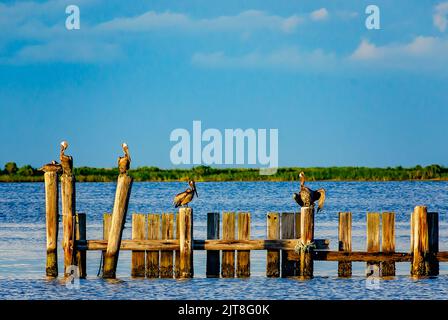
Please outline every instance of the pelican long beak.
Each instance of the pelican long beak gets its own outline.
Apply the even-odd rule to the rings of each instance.
[[[195,185],[194,187],[194,191],[197,197],[198,197],[198,195]]]

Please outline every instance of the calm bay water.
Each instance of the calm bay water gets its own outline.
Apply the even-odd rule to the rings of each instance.
[[[130,279],[130,252],[121,252],[117,271],[118,281],[106,281],[96,277],[100,261],[100,252],[87,252],[88,278],[80,281],[80,289],[67,289],[63,279],[49,280],[45,278],[45,208],[43,183],[17,183],[13,184],[0,184],[0,299],[7,299],[448,299],[448,263],[441,263],[441,276],[429,279],[414,280],[409,277],[409,263],[397,263],[397,276],[389,280],[381,280],[378,287],[368,286],[364,275],[365,263],[353,263],[354,275],[351,279],[337,279],[337,262],[315,262],[315,278],[309,281],[302,281],[295,279],[269,279],[265,277],[265,251],[255,251],[251,253],[251,279],[205,279],[205,252],[194,252],[195,278],[190,280]],[[409,251],[409,223],[410,213],[415,205],[427,205],[429,211],[437,211],[440,215],[440,250],[448,251],[448,182],[318,182],[309,184],[311,188],[324,187],[327,191],[327,201],[323,212],[316,216],[316,238],[327,238],[331,240],[331,249],[337,250],[337,212],[350,210],[353,214],[353,250],[365,250],[365,217],[367,211],[395,211],[396,218],[397,251]],[[199,198],[193,200],[194,216],[194,238],[205,239],[207,212],[238,211],[251,211],[251,238],[265,238],[266,228],[266,213],[270,211],[285,212],[299,210],[292,199],[292,193],[297,191],[299,183],[281,182],[211,182],[197,184]],[[130,238],[131,213],[174,212],[171,202],[173,195],[185,189],[186,183],[134,183],[123,238]],[[87,235],[89,239],[100,239],[102,235],[102,213],[112,211],[115,188],[115,183],[78,183],[77,188],[77,211],[87,213]],[[62,252],[59,247],[59,269],[62,270]]]

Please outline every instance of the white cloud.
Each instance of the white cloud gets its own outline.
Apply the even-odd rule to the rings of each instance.
[[[432,70],[445,69],[448,61],[448,38],[418,36],[408,43],[397,43],[380,46],[371,43],[367,40],[362,40],[360,44],[354,52],[350,55],[349,60],[356,63],[363,63],[370,66],[413,70]]]
[[[324,52],[321,50],[316,50],[309,52],[301,51],[295,47],[291,47],[269,52],[252,52],[238,56],[229,56],[222,52],[205,53],[199,52],[194,54],[192,58],[192,63],[197,66],[211,68],[232,68],[255,69],[272,69],[295,70],[306,70],[310,69],[319,70],[327,70],[331,69],[335,66],[336,58],[333,54]]]
[[[439,4],[435,7],[435,12],[433,16],[433,22],[436,27],[442,32],[446,30],[448,23],[448,2],[444,2]]]
[[[150,11],[135,17],[126,17],[118,18],[108,21],[97,26],[98,30],[144,32],[161,29],[171,29],[180,31],[197,32],[243,32],[259,30],[269,30],[289,33],[294,31],[301,22],[301,18],[296,15],[285,17],[274,15],[270,15],[262,11],[254,10],[248,10],[232,16],[222,16],[205,19],[194,19],[185,14],[168,12],[161,13]]]
[[[315,21],[318,21],[325,20],[328,18],[329,14],[327,9],[326,8],[322,8],[314,11],[310,14],[310,18]]]

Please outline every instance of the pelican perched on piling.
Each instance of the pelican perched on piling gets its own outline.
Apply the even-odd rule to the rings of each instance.
[[[73,166],[73,160],[72,156],[66,155],[65,156],[65,151],[68,147],[68,142],[64,140],[61,143],[60,158],[61,164],[63,171],[64,174],[71,174]]]
[[[126,174],[130,167],[131,158],[129,152],[128,147],[126,143],[122,143],[122,148],[124,152],[124,156],[120,156],[118,159],[118,163],[119,171],[120,174]]]
[[[57,161],[53,160],[49,163],[44,165],[40,168],[38,169],[39,171],[50,172],[58,172],[62,171],[62,166]]]
[[[174,198],[173,204],[177,209],[177,207],[186,205],[188,208],[188,203],[192,201],[195,193],[198,198],[198,195],[195,184],[194,180],[190,180],[188,184],[189,184],[190,188],[187,188],[187,190],[181,193],[177,194]]]
[[[304,185],[305,183],[305,175],[303,171],[299,173],[300,181],[300,193],[293,193],[293,199],[302,207],[307,207],[314,206],[315,201],[318,201],[318,205],[317,212],[322,210],[325,200],[325,189],[321,188],[317,190],[312,190]]]

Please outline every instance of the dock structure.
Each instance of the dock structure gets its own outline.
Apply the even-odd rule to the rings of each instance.
[[[448,262],[448,252],[439,252],[439,213],[428,212],[426,206],[416,206],[410,217],[410,252],[395,252],[395,212],[372,212],[366,214],[366,251],[352,251],[352,212],[340,212],[338,219],[338,251],[329,250],[330,240],[315,238],[314,207],[302,207],[300,212],[268,212],[266,216],[266,239],[251,239],[251,216],[249,212],[208,212],[207,217],[207,239],[195,239],[193,235],[193,207],[181,207],[178,212],[150,213],[132,213],[132,239],[122,239],[122,232],[125,224],[133,179],[127,173],[131,161],[127,145],[122,145],[125,155],[119,158],[119,173],[112,215],[108,213],[103,215],[103,239],[87,239],[87,214],[76,212],[75,176],[72,171],[74,159],[64,153],[68,145],[64,140],[61,150],[62,173],[61,178],[62,222],[63,228],[62,243],[64,255],[64,275],[76,265],[81,279],[87,276],[87,251],[96,250],[101,252],[103,278],[115,278],[120,250],[132,250],[132,256],[130,270],[131,276],[137,278],[192,278],[194,274],[193,253],[198,250],[206,250],[206,277],[239,278],[251,277],[250,250],[266,250],[266,277],[296,277],[308,280],[314,276],[314,261],[338,261],[338,277],[348,277],[352,276],[352,262],[366,262],[366,276],[373,274],[386,277],[395,276],[395,263],[410,262],[410,273],[414,278],[439,275],[439,262]],[[48,277],[58,277],[57,255],[58,221],[58,172],[45,172],[46,228],[47,251],[46,256],[46,273]]]

